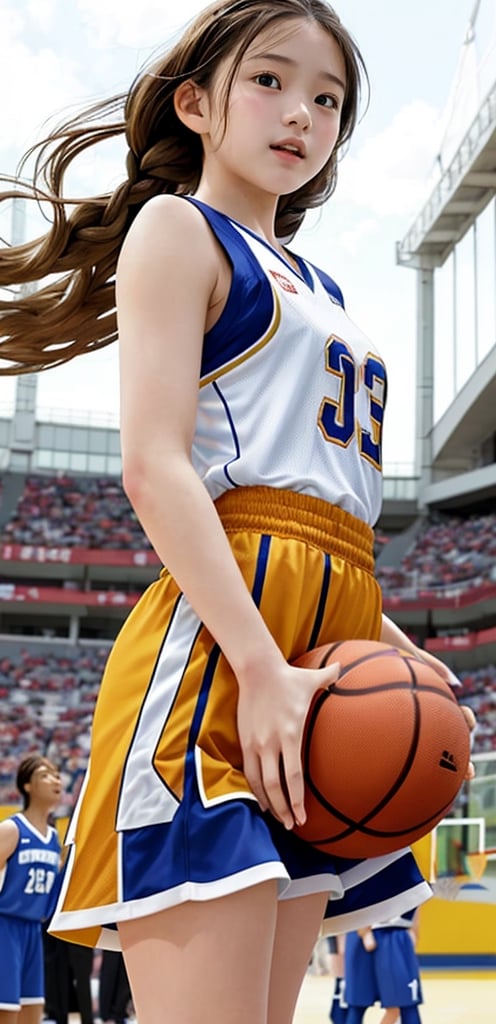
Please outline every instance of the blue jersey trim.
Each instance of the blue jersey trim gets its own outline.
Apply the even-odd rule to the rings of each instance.
[[[219,386],[215,380],[212,385],[224,407],[231,431],[231,435],[235,445],[236,453],[230,461],[224,465],[224,473],[227,479],[233,487],[238,486],[234,480],[230,477],[229,467],[240,458],[240,447],[239,440],[228,404]]]
[[[312,264],[311,265],[319,279],[332,300],[345,309],[344,297],[342,291],[336,283],[326,272]]]
[[[251,249],[229,218],[192,197],[185,197],[197,207],[206,219],[219,243],[224,250],[232,268],[232,280],[226,304],[216,324],[205,334],[203,347],[200,378],[207,377],[252,348],[267,331],[273,320],[275,308],[274,297],[270,282]]]

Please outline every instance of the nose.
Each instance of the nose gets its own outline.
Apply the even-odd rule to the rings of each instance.
[[[285,125],[289,126],[293,125],[297,127],[301,130],[308,130],[312,125],[312,120],[309,106],[304,100],[298,99],[293,102],[290,107],[288,107],[283,119]]]

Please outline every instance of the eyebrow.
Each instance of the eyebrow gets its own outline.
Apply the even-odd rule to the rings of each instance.
[[[247,58],[249,61],[261,60],[274,61],[293,67],[297,67],[297,62],[293,59],[284,55],[276,53],[260,53]],[[337,76],[327,71],[316,72],[318,76],[327,80],[341,87],[345,92],[345,83]]]

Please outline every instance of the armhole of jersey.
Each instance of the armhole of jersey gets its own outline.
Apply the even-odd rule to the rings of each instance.
[[[239,354],[240,350],[247,350],[252,347],[267,329],[272,319],[274,306],[273,292],[267,276],[245,238],[228,217],[191,196],[186,196],[187,200],[197,207],[205,218],[214,236],[224,251],[232,269],[232,277],[229,292],[223,309],[217,321],[205,335],[202,358],[201,379],[209,376]]]

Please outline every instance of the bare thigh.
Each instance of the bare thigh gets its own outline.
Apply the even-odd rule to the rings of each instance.
[[[310,896],[281,901],[278,906],[278,918],[273,950],[269,998],[268,1024],[291,1024],[297,1000],[319,931],[328,898],[327,893],[321,893]]]
[[[267,1024],[271,964],[277,924],[277,882],[268,882],[207,902],[189,902],[135,921],[121,922],[119,932],[139,1024],[163,1024],[165,1019],[177,1024],[201,1024],[215,1020],[216,1024]]]
[[[17,1024],[40,1024],[43,1011],[43,1004],[39,1003],[37,1004],[25,1005],[21,1006],[17,1020]]]
[[[139,920],[120,923],[119,932],[139,1024],[163,1024],[164,1018],[178,1024],[204,1024],[208,1020],[215,1020],[216,1024],[291,1024],[300,989],[320,926],[327,898],[325,894],[277,902],[277,882],[268,882],[206,903],[190,902]]]
[[[0,1010],[0,1024],[40,1024],[43,1008],[43,1003],[22,1005],[19,1011],[13,1010]]]
[[[19,1011],[0,1010],[0,1024],[17,1024],[19,1016]]]

